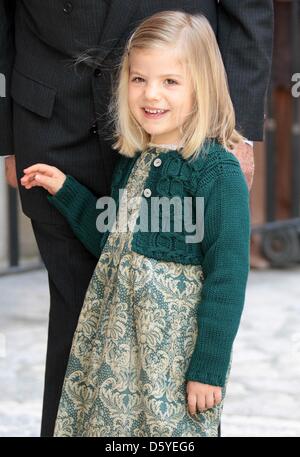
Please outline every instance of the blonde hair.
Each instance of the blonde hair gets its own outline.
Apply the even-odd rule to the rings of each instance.
[[[232,149],[244,138],[235,128],[235,114],[228,87],[228,83],[225,69],[215,35],[208,21],[204,16],[199,14],[195,15],[180,11],[163,11],[155,14],[143,21],[137,28],[129,39],[122,57],[115,86],[109,108],[110,118],[114,124],[113,147],[122,154],[129,157],[135,156],[136,152],[144,150],[150,142],[150,135],[139,125],[130,112],[128,101],[129,67],[129,56],[132,49],[147,49],[172,47],[180,59],[185,62],[187,70],[192,82],[194,91],[194,104],[192,111],[182,126],[181,153],[184,158],[196,157],[204,145],[206,139],[214,138],[227,149]]]

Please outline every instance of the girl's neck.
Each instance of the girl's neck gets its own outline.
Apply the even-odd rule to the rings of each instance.
[[[180,144],[178,143],[167,143],[159,144],[150,141],[149,144],[148,142],[149,147],[155,147],[164,149],[168,149],[175,150],[180,148]]]

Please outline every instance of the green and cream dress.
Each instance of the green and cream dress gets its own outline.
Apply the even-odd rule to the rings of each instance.
[[[228,371],[225,385],[222,389],[223,401],[217,406],[192,416],[188,413],[185,375],[197,336],[197,322],[196,311],[200,301],[203,276],[200,265],[186,265],[147,258],[131,250],[132,230],[119,230],[116,224],[108,237],[89,285],[73,341],[63,387],[55,428],[54,436],[109,437],[217,437],[230,366]],[[171,145],[144,150],[137,160],[126,185],[127,197],[128,226],[133,228],[138,215],[144,184],[152,162],[158,154],[167,151]],[[125,203],[121,199],[119,212]]]

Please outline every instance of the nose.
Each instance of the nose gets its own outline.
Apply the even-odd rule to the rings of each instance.
[[[145,99],[150,100],[159,100],[160,98],[160,91],[158,85],[154,82],[152,83],[147,83],[145,87],[145,91],[144,93]]]

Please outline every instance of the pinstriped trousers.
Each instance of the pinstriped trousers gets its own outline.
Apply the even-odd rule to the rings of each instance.
[[[48,272],[50,299],[49,322],[44,387],[41,433],[41,437],[49,437],[53,436],[54,429],[60,397],[73,337],[84,300],[84,297],[97,262],[96,258],[92,256],[75,236],[68,225],[50,225],[31,220],[34,233],[42,259]]]

